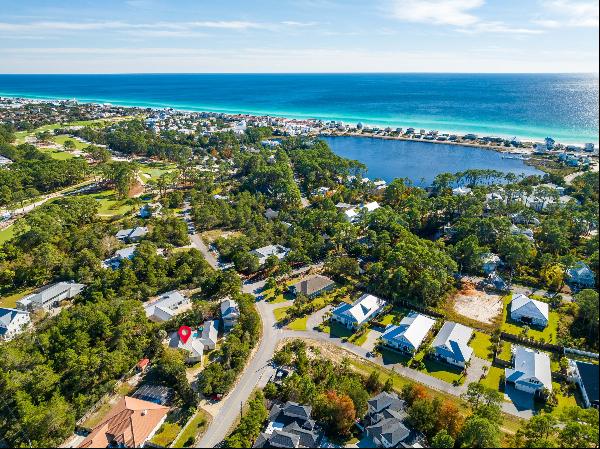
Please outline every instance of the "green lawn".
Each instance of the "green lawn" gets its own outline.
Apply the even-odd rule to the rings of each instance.
[[[285,319],[287,315],[287,310],[292,306],[285,306],[273,310],[274,315],[277,322],[279,322]]]
[[[380,346],[378,350],[382,357],[384,365],[396,364],[400,364],[407,367],[412,359],[412,355],[407,354],[387,348],[384,346]]]
[[[97,200],[99,204],[98,213],[101,216],[105,216],[110,217],[127,213],[131,211],[134,206],[128,203],[128,199],[118,199],[114,190],[108,190],[86,195],[81,195]]]
[[[475,331],[474,334],[474,338],[471,340],[470,345],[473,349],[476,356],[483,359],[487,360],[492,361],[493,354],[490,350],[491,342],[489,335],[481,332]]]
[[[181,429],[180,425],[176,423],[172,422],[165,422],[151,440],[151,442],[164,447],[168,447],[177,437]]]
[[[16,229],[14,225],[10,225],[10,226],[4,229],[0,230],[0,244],[2,244],[11,239],[15,236]]]
[[[53,141],[59,145],[64,145],[65,141],[70,140],[75,144],[75,149],[77,150],[81,150],[87,147],[88,145],[81,142],[68,135],[60,135],[53,137]]]
[[[306,331],[307,325],[308,316],[305,317],[299,318],[298,318],[290,322],[286,327],[289,329],[299,331]]]
[[[550,310],[548,326],[544,329],[530,328],[527,335],[539,341],[542,339],[548,343],[556,343],[557,339],[557,332],[559,317],[559,315],[556,311]],[[515,322],[508,317],[508,311],[510,302],[512,299],[512,295],[507,295],[504,299],[503,319],[501,329],[503,332],[520,335],[525,327],[521,323]]]
[[[386,326],[390,324],[399,324],[402,318],[408,313],[407,309],[396,307],[394,307],[391,311],[377,320],[381,323]]]
[[[52,158],[58,160],[67,160],[75,158],[75,156],[71,153],[67,151],[59,150],[52,148],[47,148],[41,147],[43,148],[39,148],[40,151],[48,155]]]
[[[365,342],[370,331],[369,327],[361,334],[355,333],[347,340],[351,343],[352,343],[357,346],[362,346]]]
[[[331,337],[338,338],[347,338],[353,335],[355,333],[341,324],[335,321],[330,321],[329,326],[326,326],[327,330]]]
[[[160,163],[153,163],[149,164],[145,164],[140,166],[140,172],[148,175],[152,178],[158,178],[163,174],[171,172],[177,168],[176,164]]]
[[[506,341],[502,341],[502,349],[498,355],[498,358],[503,359],[501,360],[510,361],[512,358],[511,345],[512,344]]]
[[[451,365],[427,358],[424,358],[423,361],[425,365],[425,370],[423,371],[432,376],[449,383],[460,380],[462,376],[462,371],[460,368],[456,368]]]
[[[31,288],[32,289],[28,289],[9,295],[0,297],[0,307],[15,308],[17,301],[27,295],[33,292],[35,290]]]
[[[495,366],[491,366],[488,371],[486,377],[480,382],[484,385],[488,387],[493,389],[500,390],[502,386],[500,384],[501,377],[504,373],[504,369]]]
[[[192,447],[196,438],[202,433],[204,432],[209,422],[209,417],[203,410],[199,410],[196,414],[188,423],[177,439],[173,444],[172,447],[177,448]]]

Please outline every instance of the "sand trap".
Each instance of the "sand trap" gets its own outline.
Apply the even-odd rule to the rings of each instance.
[[[502,312],[503,306],[502,296],[496,294],[486,293],[475,288],[470,282],[466,282],[455,298],[454,308],[456,312],[464,316],[487,324],[491,324],[496,316]]]

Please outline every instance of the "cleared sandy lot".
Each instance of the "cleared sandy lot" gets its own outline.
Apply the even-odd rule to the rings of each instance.
[[[470,283],[464,283],[462,288],[455,297],[454,308],[457,313],[464,316],[487,324],[491,324],[496,316],[502,313],[503,305],[502,296],[494,293],[488,293],[478,290]]]

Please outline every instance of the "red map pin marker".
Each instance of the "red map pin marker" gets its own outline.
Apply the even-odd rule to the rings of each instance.
[[[192,329],[188,326],[181,326],[178,331],[178,334],[181,341],[185,344],[186,344],[192,333]]]

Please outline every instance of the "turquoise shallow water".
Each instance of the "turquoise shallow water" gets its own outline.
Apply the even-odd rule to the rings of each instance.
[[[46,98],[75,98],[82,101],[221,112],[266,114],[303,118],[307,117],[394,126],[422,128],[540,139],[549,136],[566,143],[598,142],[598,75],[546,74],[135,74],[129,75],[0,75],[0,95]]]
[[[341,136],[322,138],[327,142],[334,152],[343,157],[358,160],[368,166],[368,175],[371,179],[380,178],[388,182],[396,178],[408,178],[416,185],[424,187],[430,185],[437,174],[446,172],[454,173],[468,169],[493,169],[507,173],[511,172],[520,175],[544,175],[541,171],[525,164],[522,160],[512,159],[504,159],[505,154],[487,149],[456,145],[440,144],[418,141],[410,141],[390,140],[375,138]]]

